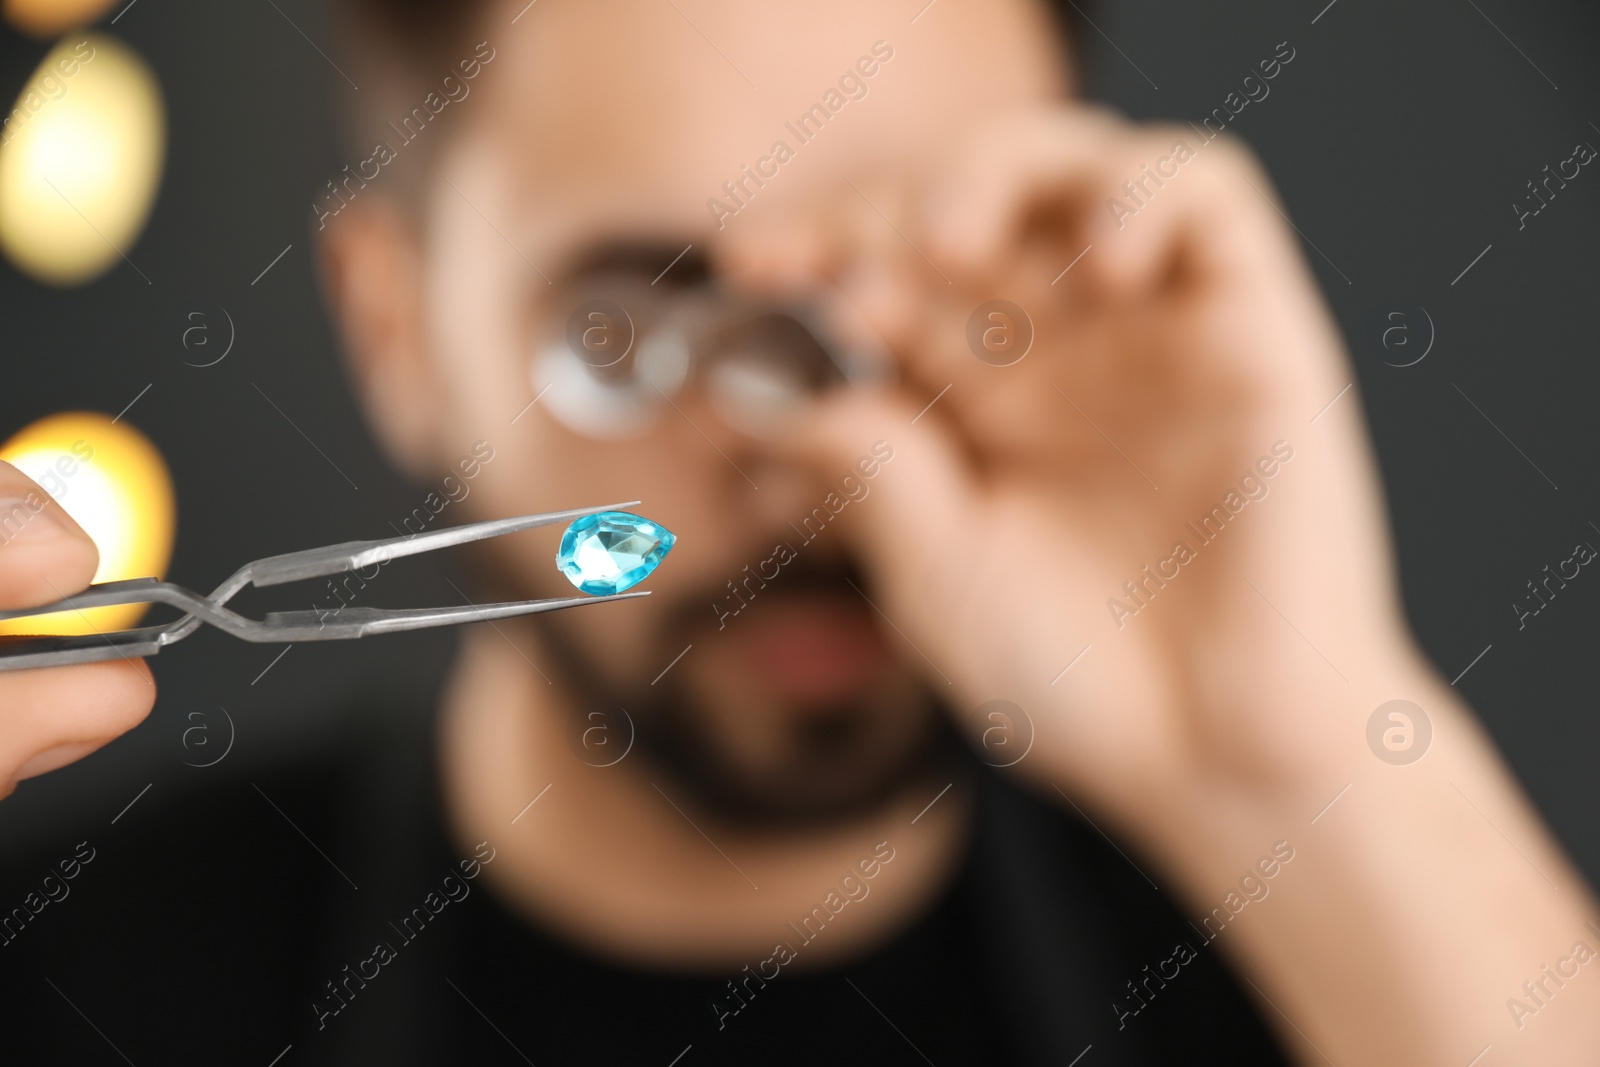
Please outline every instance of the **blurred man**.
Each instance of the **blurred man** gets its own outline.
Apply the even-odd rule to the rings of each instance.
[[[138,842],[79,870],[85,904],[7,939],[8,995],[41,1021],[66,1010],[29,968],[91,952],[109,975],[85,1012],[134,1062],[292,1055],[310,1062],[1153,1062],[1469,1063],[1593,1063],[1600,1043],[1594,902],[1461,704],[1416,649],[1398,605],[1378,486],[1354,399],[1339,340],[1257,165],[1212,128],[1136,126],[1068,99],[1076,72],[1049,10],[1029,2],[886,9],[856,5],[367,3],[347,12],[360,95],[350,159],[312,206],[332,307],[375,432],[403,470],[432,485],[479,441],[494,450],[452,517],[462,521],[634,498],[679,541],[645,598],[469,632],[421,747],[367,743],[349,758],[242,787],[149,823]],[[142,672],[118,664],[0,676],[11,777],[57,767],[138,721],[152,700]],[[0,551],[0,600],[25,606],[89,580],[91,547],[54,508]],[[506,600],[564,592],[545,545],[524,534],[481,553],[482,596]],[[1374,709],[1397,698],[1424,710],[1432,747],[1408,767],[1375,760],[1367,738]],[[1283,77],[1293,48],[1264,47],[1259,78]],[[206,1037],[174,1042],[165,1010],[195,1021]]]

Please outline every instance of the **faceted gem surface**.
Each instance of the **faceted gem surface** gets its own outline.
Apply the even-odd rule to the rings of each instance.
[[[578,518],[568,527],[561,540],[557,556],[557,566],[580,591],[595,595],[609,595],[627,590],[649,575],[672,548],[676,538],[670,531],[646,518],[622,511],[607,511]]]

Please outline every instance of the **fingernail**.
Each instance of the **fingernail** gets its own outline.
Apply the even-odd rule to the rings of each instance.
[[[39,494],[30,494],[26,498],[10,497],[0,497],[0,546],[16,540],[48,540],[62,537],[67,531],[49,506],[49,499]]]

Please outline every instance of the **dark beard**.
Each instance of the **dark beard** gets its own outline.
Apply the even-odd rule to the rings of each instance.
[[[896,758],[863,781],[827,787],[828,772],[849,749],[866,718],[855,703],[809,714],[791,739],[796,752],[790,785],[751,781],[717,756],[719,749],[693,711],[691,701],[669,675],[658,687],[623,689],[568,636],[556,618],[536,615],[528,619],[577,698],[567,733],[575,753],[602,773],[614,758],[642,759],[659,770],[675,790],[728,823],[762,828],[814,826],[848,819],[880,804],[939,767],[957,764],[963,743],[930,689],[923,688],[918,696],[928,704],[924,730]],[[845,561],[802,556],[784,569],[784,589],[795,593],[844,591],[856,596],[849,583],[865,584],[859,573]],[[717,592],[685,596],[663,623],[663,633],[693,632],[705,627],[705,602],[717,600]],[[593,733],[614,747],[599,752],[581,740]],[[765,594],[774,603],[783,591]]]
[[[878,806],[940,766],[954,765],[962,743],[944,713],[933,713],[917,742],[875,776],[855,787],[798,796],[794,790],[757,788],[716,759],[696,720],[678,702],[661,701],[639,717],[637,742],[642,756],[671,776],[698,804],[729,824],[763,828],[813,827],[846,820]],[[804,753],[799,773],[825,778],[829,751],[837,749],[860,716],[856,708],[846,707],[818,716],[804,727],[800,740]]]

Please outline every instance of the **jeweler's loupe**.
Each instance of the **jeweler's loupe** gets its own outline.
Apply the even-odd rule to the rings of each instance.
[[[841,298],[816,300],[802,306],[767,303],[736,296],[711,283],[659,293],[632,279],[601,280],[587,287],[560,332],[551,327],[537,344],[530,369],[535,390],[544,391],[546,411],[570,430],[596,439],[626,439],[647,433],[674,405],[678,396],[692,385],[701,389],[719,418],[729,427],[756,438],[780,431],[787,418],[830,389],[883,379],[891,366],[882,347]]]

